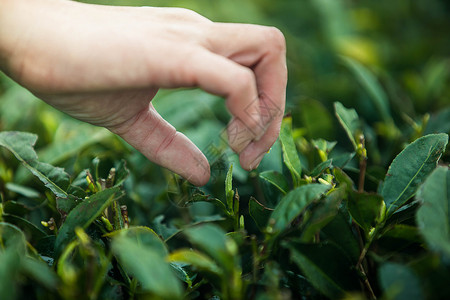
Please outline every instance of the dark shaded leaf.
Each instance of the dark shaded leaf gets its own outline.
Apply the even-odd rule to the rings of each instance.
[[[252,217],[259,229],[262,230],[267,226],[267,223],[271,215],[273,210],[269,209],[258,202],[255,198],[251,197],[249,201],[249,213],[251,217]]]
[[[386,262],[378,269],[378,275],[381,287],[384,292],[385,299],[406,300],[418,300],[425,299],[424,297],[419,278],[414,273],[411,269],[406,266],[395,263]]]
[[[352,230],[351,224],[350,217],[342,208],[335,217],[323,228],[322,227],[321,233],[327,240],[332,242],[341,249],[355,265],[358,260],[360,252],[360,248],[357,240]]]
[[[47,234],[42,230],[32,223],[26,219],[13,215],[7,215],[5,214],[2,216],[4,220],[17,226],[23,230],[28,236],[30,240],[30,242],[34,242],[38,240],[47,236]]]
[[[345,187],[340,187],[328,194],[324,199],[319,202],[317,207],[311,212],[311,215],[308,219],[302,230],[301,241],[305,242],[309,242],[313,240],[314,235],[325,226],[334,218],[338,211],[340,203],[344,199],[345,195]]]
[[[59,281],[57,276],[53,270],[49,268],[47,264],[39,260],[27,257],[21,261],[21,268],[24,273],[35,281],[38,282],[50,290],[55,290]]]
[[[291,242],[283,244],[291,251],[291,260],[295,262],[303,272],[311,284],[322,293],[331,299],[337,299],[342,297],[347,292],[359,290],[358,278],[351,261],[346,257],[339,248],[332,244],[325,243],[317,244],[304,244]]]
[[[383,221],[385,216],[386,208],[385,204],[381,196],[377,194],[366,193],[352,192],[350,195],[348,202],[348,209],[354,220],[359,226],[365,230],[366,234],[368,234],[370,230]]]

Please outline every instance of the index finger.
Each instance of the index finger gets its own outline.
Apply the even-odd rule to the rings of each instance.
[[[284,36],[279,30],[273,27],[268,27],[255,25],[233,24],[215,24],[214,26],[221,27],[221,35],[215,35],[210,42],[210,50],[225,56],[241,65],[251,68],[255,76],[258,93],[258,98],[254,100],[258,102],[260,117],[260,123],[263,128],[264,134],[259,140],[251,142],[241,153],[240,158],[242,167],[249,170],[255,167],[262,158],[263,154],[267,152],[276,140],[279,133],[281,121],[284,113],[286,92],[287,77],[286,54],[286,46]]]

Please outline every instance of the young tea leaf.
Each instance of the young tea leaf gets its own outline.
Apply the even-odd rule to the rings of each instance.
[[[416,193],[418,187],[435,168],[437,163],[445,149],[448,142],[448,134],[431,134],[420,138],[407,146],[394,160],[390,166],[385,179],[381,193],[387,206],[387,216],[390,216]]]
[[[446,167],[437,167],[420,188],[417,194],[416,198],[422,202],[422,206],[418,210],[416,216],[420,232],[431,249],[445,255],[446,257],[450,258],[450,214],[449,210],[450,204],[450,170]]]
[[[282,149],[284,162],[288,169],[290,170],[294,184],[294,186],[298,186],[301,178],[301,171],[302,167],[300,161],[292,134],[292,117],[285,117],[282,122],[280,134],[280,138]]]
[[[335,113],[341,125],[345,131],[353,146],[356,151],[358,142],[355,140],[356,132],[360,129],[359,119],[358,115],[354,109],[348,109],[343,106],[340,102],[335,102],[334,105],[335,109]]]
[[[391,122],[392,118],[390,113],[388,97],[383,89],[372,72],[367,68],[363,65],[357,61],[349,57],[342,57],[345,64],[352,72],[356,78],[363,87],[368,93],[382,120],[386,122]]]
[[[170,254],[167,260],[171,262],[180,262],[188,264],[197,269],[201,271],[205,271],[220,277],[222,273],[219,267],[212,259],[200,252],[194,250],[184,249],[178,249]]]
[[[227,207],[229,211],[233,211],[233,202],[234,192],[232,186],[232,181],[233,165],[230,165],[230,167],[227,173],[225,183],[225,191]]]

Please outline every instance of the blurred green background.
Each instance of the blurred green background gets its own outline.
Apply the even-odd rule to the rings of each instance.
[[[450,132],[450,2],[443,0],[362,1],[326,0],[283,0],[279,1],[259,0],[201,0],[156,1],[117,0],[113,1],[87,1],[83,2],[113,5],[169,6],[190,8],[214,21],[264,24],[278,27],[286,35],[289,76],[286,112],[292,113],[298,149],[307,154],[308,149],[303,149],[302,139],[323,139],[340,142],[334,151],[336,155],[348,151],[351,147],[333,114],[332,103],[339,100],[347,107],[354,107],[363,120],[371,168],[367,171],[374,190],[385,169],[402,147],[422,134],[434,132]],[[148,161],[122,141],[105,130],[77,122],[47,106],[3,75],[0,81],[0,130],[17,130],[38,133],[39,139],[36,147],[40,160],[64,167],[71,175],[89,167],[92,159],[97,156],[101,159],[104,173],[124,157],[132,174],[126,185],[128,198],[136,204],[131,218],[153,220],[159,214],[169,215],[173,208],[167,205],[167,192],[173,175]],[[219,198],[223,193],[223,178],[228,165],[238,160],[217,137],[224,129],[229,118],[222,99],[197,90],[160,91],[154,101],[156,109],[180,131],[186,134],[205,152],[212,142],[220,155],[207,153],[213,167],[213,178],[204,190]],[[243,199],[253,194],[265,198],[259,189],[256,174],[243,171],[234,163],[235,182]],[[0,174],[1,181],[33,185],[32,179],[24,172],[10,173],[17,163],[1,149]],[[277,143],[259,166],[259,171],[276,170],[283,172],[279,145]],[[204,204],[191,206],[189,210],[199,210],[194,215],[200,218],[210,216],[212,208]],[[306,170],[319,162],[318,156],[306,156],[301,158]]]

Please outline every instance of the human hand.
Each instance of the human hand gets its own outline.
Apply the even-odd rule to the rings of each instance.
[[[185,136],[178,132],[157,113],[150,102],[160,88],[199,87],[208,92],[225,97],[227,107],[233,116],[231,127],[240,128],[240,139],[230,143],[230,147],[239,154],[241,167],[248,170],[256,168],[264,155],[277,139],[284,110],[287,74],[284,37],[277,29],[256,25],[215,23],[189,10],[175,8],[127,7],[98,6],[58,0],[0,0],[0,67],[11,77],[49,104],[80,120],[104,127],[117,134],[152,161],[177,173],[196,185],[203,185],[208,181],[210,174],[208,161],[198,148]],[[267,122],[261,115],[260,108],[268,105],[268,101],[281,112]]]

